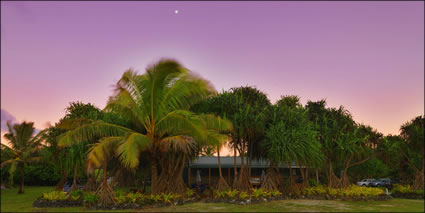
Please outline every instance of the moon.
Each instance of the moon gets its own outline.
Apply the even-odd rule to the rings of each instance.
[[[175,10],[174,13],[177,14],[179,13],[179,10]]]

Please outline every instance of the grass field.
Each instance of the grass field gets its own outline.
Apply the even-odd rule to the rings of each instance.
[[[205,203],[201,202],[164,208],[155,208],[136,210],[141,212],[163,211],[164,212],[186,212],[190,211],[197,212],[262,212],[268,211],[277,212],[326,211],[345,212],[349,211],[362,212],[371,212],[375,211],[379,212],[424,212],[424,200],[394,199],[390,201],[376,201],[360,202],[338,201],[314,200],[291,200],[275,201],[259,204],[243,205],[212,203]],[[44,192],[53,190],[53,187],[25,187],[25,194],[21,195],[17,195],[17,189],[1,190],[1,212],[17,212],[21,211],[34,212],[68,212],[85,211],[83,207],[63,208],[32,208],[32,202]],[[128,210],[134,212],[135,210]]]

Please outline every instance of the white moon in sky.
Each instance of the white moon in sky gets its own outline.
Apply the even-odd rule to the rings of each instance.
[[[177,10],[175,10],[175,14],[178,14],[180,12]]]

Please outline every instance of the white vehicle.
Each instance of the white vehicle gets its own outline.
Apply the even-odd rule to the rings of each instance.
[[[372,186],[372,183],[378,181],[375,179],[364,179],[359,182],[357,182],[357,185],[361,186],[365,186],[369,187],[367,186]]]

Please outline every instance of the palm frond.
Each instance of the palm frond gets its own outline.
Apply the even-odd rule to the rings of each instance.
[[[159,136],[161,137],[166,134],[171,135],[185,135],[190,136],[199,141],[206,141],[207,132],[205,128],[204,121],[198,116],[192,112],[184,110],[174,110],[165,116],[156,124],[156,128]]]
[[[88,158],[87,156],[88,162],[88,168],[96,167],[100,167],[101,164],[109,158],[116,154],[115,151],[119,144],[124,140],[124,136],[117,136],[113,137],[106,137],[102,139],[97,143],[92,145],[93,146],[89,149]]]
[[[128,168],[134,168],[138,165],[140,152],[141,152],[147,149],[151,144],[152,143],[150,139],[145,135],[138,133],[134,132],[130,134],[129,134],[120,145],[117,150],[119,154],[120,159],[124,166]]]
[[[69,146],[74,143],[80,143],[84,141],[91,141],[97,138],[117,136],[122,136],[131,132],[133,132],[133,130],[117,125],[104,122],[105,121],[94,121],[94,122],[79,127],[75,129],[69,131],[59,136],[58,140],[60,146]]]

